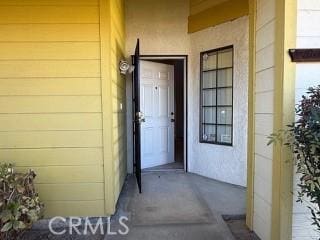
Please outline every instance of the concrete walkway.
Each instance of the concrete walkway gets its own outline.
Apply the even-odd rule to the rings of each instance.
[[[90,233],[84,234],[85,225],[83,221],[80,227],[80,234],[70,233],[70,225],[63,222],[57,223],[52,227],[57,231],[66,231],[61,235],[52,234],[48,228],[50,219],[43,219],[33,226],[33,229],[25,233],[22,238],[24,240],[42,240],[46,239],[55,240],[235,240],[227,225],[222,219],[221,215],[241,215],[245,214],[245,189],[243,188],[216,181],[193,174],[185,173],[181,171],[175,171],[165,172],[161,171],[143,173],[142,177],[143,187],[143,193],[139,194],[134,176],[128,176],[119,200],[116,213],[111,219],[111,225],[108,218],[103,218],[103,233],[98,231],[93,234]],[[124,235],[120,234],[126,230],[123,224],[118,221],[122,218],[124,225],[129,228],[128,234]],[[97,218],[93,218],[89,221],[95,225]],[[255,239],[253,238],[242,238],[245,239]]]
[[[129,239],[132,240],[196,240],[232,240],[234,239],[229,229],[221,216],[224,215],[236,215],[245,214],[245,189],[240,187],[227,184],[216,181],[193,174],[178,172],[151,172],[143,174],[142,178],[143,184],[143,193],[139,195],[134,177],[130,175],[125,185],[118,203],[118,210],[116,214],[112,219],[112,229],[122,229],[118,222],[119,218],[125,216],[129,219],[126,223],[130,230],[128,235],[106,235],[105,240]]]

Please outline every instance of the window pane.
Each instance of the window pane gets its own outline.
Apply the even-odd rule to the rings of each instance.
[[[203,123],[207,123],[212,124],[216,123],[216,108],[214,107],[207,107],[203,108]]]
[[[221,49],[214,50],[201,54],[201,80],[201,106],[200,139],[204,142],[216,144],[232,144],[232,137],[233,103],[233,47]]]
[[[214,125],[203,125],[203,134],[202,139],[207,142],[215,142],[216,140],[216,126]]]
[[[218,89],[218,105],[232,105],[232,88],[226,88],[224,89]]]
[[[214,89],[210,89],[212,90],[205,90],[201,91],[203,92],[203,106],[212,106],[216,105],[216,90]]]
[[[218,116],[217,120],[218,118],[218,124],[232,124],[232,108],[230,107],[218,107],[218,111],[217,112]]]
[[[223,51],[218,53],[218,68],[223,68],[232,67],[233,65],[233,54],[232,50],[226,50],[228,51]]]
[[[217,139],[218,137],[217,141],[221,143],[226,143],[231,144],[232,140],[231,132],[231,127],[227,126],[218,126],[217,129],[218,134]]]
[[[217,65],[217,58],[216,54],[211,54],[213,55],[207,54],[203,54],[203,70],[209,70],[216,69]]]
[[[203,82],[202,87],[205,88],[215,88],[216,86],[216,71],[210,71],[208,72],[204,72],[203,75]]]
[[[233,70],[231,67],[230,69],[226,69],[220,70],[218,72],[218,87],[231,87],[232,85],[233,74]]]

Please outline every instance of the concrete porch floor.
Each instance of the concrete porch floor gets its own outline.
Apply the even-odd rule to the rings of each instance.
[[[113,228],[117,229],[116,225],[120,216],[127,216],[129,219],[128,224],[130,231],[128,235],[124,236],[105,236],[105,240],[114,239],[128,239],[133,240],[137,239],[154,240],[162,239],[173,240],[192,240],[196,239],[201,240],[232,240],[234,239],[228,227],[222,218],[222,215],[245,215],[245,188],[223,183],[193,174],[180,172],[150,172],[142,174],[143,188],[143,193],[139,195],[134,176],[129,176],[126,182],[119,200],[117,214],[112,218]],[[168,185],[175,185],[169,188]]]
[[[66,229],[66,233],[62,235],[53,235],[48,228],[48,223],[49,219],[40,221],[34,225],[32,230],[23,235],[22,240],[41,240],[45,239],[56,240],[138,240],[235,240],[225,221],[222,219],[222,215],[245,215],[245,210],[246,192],[245,188],[240,187],[220,182],[193,174],[176,171],[163,172],[146,172],[142,174],[143,189],[143,193],[139,195],[135,177],[131,175],[128,176],[119,199],[116,213],[111,219],[110,232],[116,232],[120,229],[125,229],[119,223],[120,217],[127,217],[129,220],[124,222],[129,228],[130,232],[126,235],[113,235],[107,234],[107,224],[104,225],[105,231],[104,236],[99,233],[86,235],[68,234],[69,227],[63,223],[58,223],[53,227],[60,231]],[[237,238],[243,240],[256,239],[244,232],[244,237]],[[239,227],[235,225],[237,231],[242,231],[243,227]],[[106,217],[103,221],[107,221]]]

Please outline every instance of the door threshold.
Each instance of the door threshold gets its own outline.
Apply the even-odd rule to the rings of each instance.
[[[180,168],[178,169],[150,169],[142,170],[142,173],[146,173],[159,172],[185,172],[185,170]]]

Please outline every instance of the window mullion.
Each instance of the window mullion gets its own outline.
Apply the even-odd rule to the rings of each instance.
[[[215,124],[216,122],[215,129],[215,143],[219,142],[218,141],[218,124],[217,126],[218,122],[218,57],[219,53],[217,51],[216,58],[216,91],[215,89],[216,93],[216,105],[215,110],[216,114],[214,115],[216,115],[216,119]]]
[[[227,47],[221,48],[200,53],[200,127],[199,125],[200,133],[200,142],[205,143],[209,143],[223,145],[232,145],[233,139],[233,101],[234,59],[233,46],[229,46]]]

